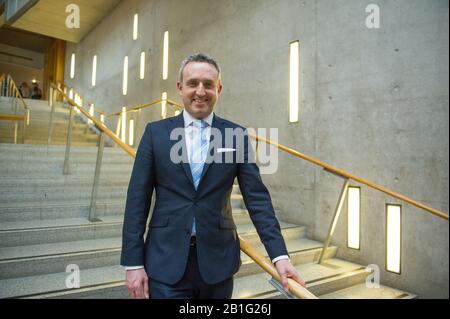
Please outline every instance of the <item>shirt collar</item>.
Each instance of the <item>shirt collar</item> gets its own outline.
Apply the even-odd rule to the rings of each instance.
[[[187,111],[183,110],[184,126],[185,127],[187,127],[191,125],[196,118],[192,117]],[[208,126],[212,126],[212,121],[214,116],[214,112],[211,112],[207,117],[203,119],[208,125]]]

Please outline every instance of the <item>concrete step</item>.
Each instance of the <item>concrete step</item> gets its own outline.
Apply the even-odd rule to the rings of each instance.
[[[417,295],[407,292],[386,286],[380,284],[379,288],[370,288],[364,284],[359,284],[343,289],[326,294],[321,296],[322,299],[413,299],[417,298]]]
[[[89,214],[90,201],[80,203],[80,201],[53,201],[50,203],[43,203],[40,201],[35,202],[23,203],[2,204],[0,201],[0,223],[9,222],[30,221],[54,219],[69,218],[87,218]],[[112,216],[123,215],[125,208],[125,199],[117,200],[113,199],[111,200],[103,201],[99,200],[96,204],[96,216],[100,218],[107,216]]]
[[[74,241],[82,239],[92,239],[120,237],[122,232],[123,216],[109,216],[103,217],[101,222],[90,223],[87,218],[73,218],[67,219],[45,220],[18,222],[4,222],[0,224],[0,247],[10,247],[54,243]]]
[[[9,144],[0,144],[0,155],[5,154],[11,153],[26,154],[26,156],[46,156],[51,157],[58,156],[64,158],[65,150],[65,146],[53,145],[37,145],[19,144],[15,145]],[[97,147],[71,147],[71,156],[78,156],[82,157],[90,154],[94,156],[97,152]],[[119,148],[105,147],[105,154],[122,154],[131,157]]]
[[[92,188],[93,178],[92,176],[86,176],[62,175],[50,179],[45,177],[16,177],[2,178],[0,186],[0,192],[15,191],[12,189],[19,188],[21,193],[50,192],[60,191],[65,192],[71,192],[78,191],[81,189]],[[121,175],[101,176],[99,187],[103,188],[108,187],[128,187],[129,181],[129,174],[119,174]]]
[[[0,280],[0,298],[84,298],[100,298],[107,299],[128,298],[128,293],[126,287],[124,286],[125,272],[124,268],[118,265],[94,268],[80,268],[80,288],[76,289],[67,288],[66,283],[66,279],[69,274],[63,270],[56,273],[18,278]]]
[[[121,237],[107,238],[57,243],[9,247],[0,248],[0,279],[4,279],[46,274],[56,273],[64,271],[69,264],[75,264],[82,268],[92,268],[118,265],[120,261],[121,241]]]
[[[30,175],[37,177],[60,175],[63,171],[63,163],[55,164],[54,165],[44,164],[25,165],[20,163],[16,163],[0,163],[0,177],[6,177]],[[86,163],[77,163],[73,161],[70,161],[70,168],[71,174],[75,175],[94,176],[95,170],[95,164]],[[115,174],[120,174],[122,175],[127,174],[131,175],[132,168],[131,166],[120,164],[110,163],[107,165],[102,165],[101,171],[102,175]]]

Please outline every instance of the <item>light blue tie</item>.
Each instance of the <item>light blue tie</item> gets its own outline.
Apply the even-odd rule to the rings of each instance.
[[[205,135],[205,128],[207,124],[204,120],[194,120],[193,124],[194,128],[194,137],[193,142],[191,148],[191,157],[190,164],[191,172],[195,188],[197,190],[201,177],[203,170],[203,168],[206,158],[208,142]],[[195,217],[194,217],[191,234],[195,236],[196,232]]]

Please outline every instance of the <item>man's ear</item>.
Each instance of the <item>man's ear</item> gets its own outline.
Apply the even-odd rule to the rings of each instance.
[[[176,84],[178,92],[181,97],[182,94],[182,86],[180,82],[178,80]]]
[[[222,91],[222,85],[220,80],[218,84],[218,90],[217,88],[218,93],[219,97]]]

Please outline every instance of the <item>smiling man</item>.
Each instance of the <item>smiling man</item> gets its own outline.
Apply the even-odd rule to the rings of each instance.
[[[238,271],[241,264],[239,242],[231,210],[230,197],[235,178],[237,178],[248,212],[269,255],[283,281],[283,285],[287,288],[287,277],[305,285],[290,262],[279,224],[275,216],[269,193],[262,181],[257,165],[250,160],[251,146],[246,136],[243,146],[244,162],[206,162],[210,147],[211,129],[218,130],[225,136],[225,129],[236,129],[241,127],[214,114],[213,109],[222,91],[219,65],[215,60],[204,54],[189,55],[182,63],[177,88],[186,109],[178,116],[148,124],[139,146],[128,190],[123,229],[123,240],[121,264],[127,268],[126,283],[131,297],[136,298],[231,298],[233,289],[233,275]],[[171,149],[176,142],[169,138],[174,129],[183,131],[181,139],[186,145],[185,162],[177,163],[170,159]],[[144,236],[153,190],[156,197],[154,208],[145,240]]]

